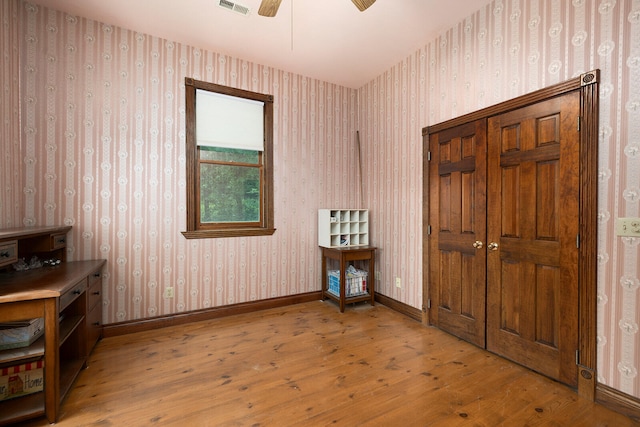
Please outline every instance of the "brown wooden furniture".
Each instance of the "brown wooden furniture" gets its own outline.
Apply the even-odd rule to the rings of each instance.
[[[60,227],[27,227],[7,229],[0,230],[0,270],[11,270],[11,265],[18,261],[18,259],[24,258],[27,263],[33,255],[45,259],[55,258],[66,262],[66,245],[67,233],[72,227],[68,226]]]
[[[42,359],[44,363],[44,391],[0,402],[0,424],[11,423],[43,415],[52,423],[57,421],[60,403],[70,389],[80,370],[86,366],[86,358],[101,335],[101,273],[105,260],[64,262],[54,267],[47,266],[25,271],[16,271],[6,268],[0,274],[0,323],[44,317],[45,335],[27,347],[0,351],[0,367],[17,365]],[[0,231],[0,247],[7,244],[22,257],[31,256],[35,253],[64,260],[64,251],[66,244],[66,234],[70,227],[40,227]],[[7,261],[1,267],[11,266]]]
[[[338,302],[340,308],[340,312],[344,312],[345,303],[353,303],[363,301],[370,301],[370,305],[374,305],[374,297],[375,291],[374,287],[375,279],[375,254],[376,248],[369,246],[363,246],[359,247],[321,247],[322,253],[322,293],[323,299],[329,298]],[[346,287],[345,272],[347,267],[351,261],[368,261],[367,294],[350,297],[346,297]],[[339,263],[340,277],[340,297],[334,295],[329,289],[327,263],[329,259],[335,260]]]

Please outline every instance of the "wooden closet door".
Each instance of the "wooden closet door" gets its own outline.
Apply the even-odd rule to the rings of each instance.
[[[487,349],[571,386],[577,385],[577,369],[575,358],[578,342],[578,250],[577,245],[579,210],[579,125],[580,95],[577,91],[490,118],[488,122],[488,207],[487,230],[488,239],[487,264]]]
[[[431,234],[429,241],[429,296],[431,300],[430,323],[457,336],[481,347],[485,347],[486,252],[485,248],[486,224],[486,120],[479,120],[430,135],[429,141],[431,157],[429,169],[430,191],[429,197]]]

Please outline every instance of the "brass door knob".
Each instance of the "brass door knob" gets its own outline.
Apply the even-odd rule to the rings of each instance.
[[[483,242],[479,241],[475,241],[473,244],[473,247],[477,249],[481,249],[483,246]]]
[[[497,250],[499,246],[498,243],[492,242],[490,244],[489,242],[488,249],[494,251],[496,251]]]

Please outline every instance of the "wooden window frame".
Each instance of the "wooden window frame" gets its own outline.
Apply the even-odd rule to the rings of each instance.
[[[186,213],[187,217],[186,226],[187,230],[181,233],[188,239],[261,236],[274,234],[273,157],[273,96],[197,80],[186,77],[185,81],[186,171]],[[200,195],[200,165],[198,149],[196,138],[196,92],[199,89],[231,96],[260,101],[264,103],[264,149],[260,154],[262,165],[260,212],[260,220],[256,223],[229,223],[201,224],[200,219],[200,211],[199,207]]]

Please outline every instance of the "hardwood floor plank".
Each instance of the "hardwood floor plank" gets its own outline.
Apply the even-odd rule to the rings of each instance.
[[[62,407],[62,416],[57,426],[309,426],[340,425],[464,426],[531,425],[638,426],[632,420],[582,398],[564,386],[436,329],[427,327],[384,306],[357,305],[340,314],[335,303],[320,301],[126,335],[106,338],[100,342]],[[27,424],[31,426],[48,426],[44,418]]]

